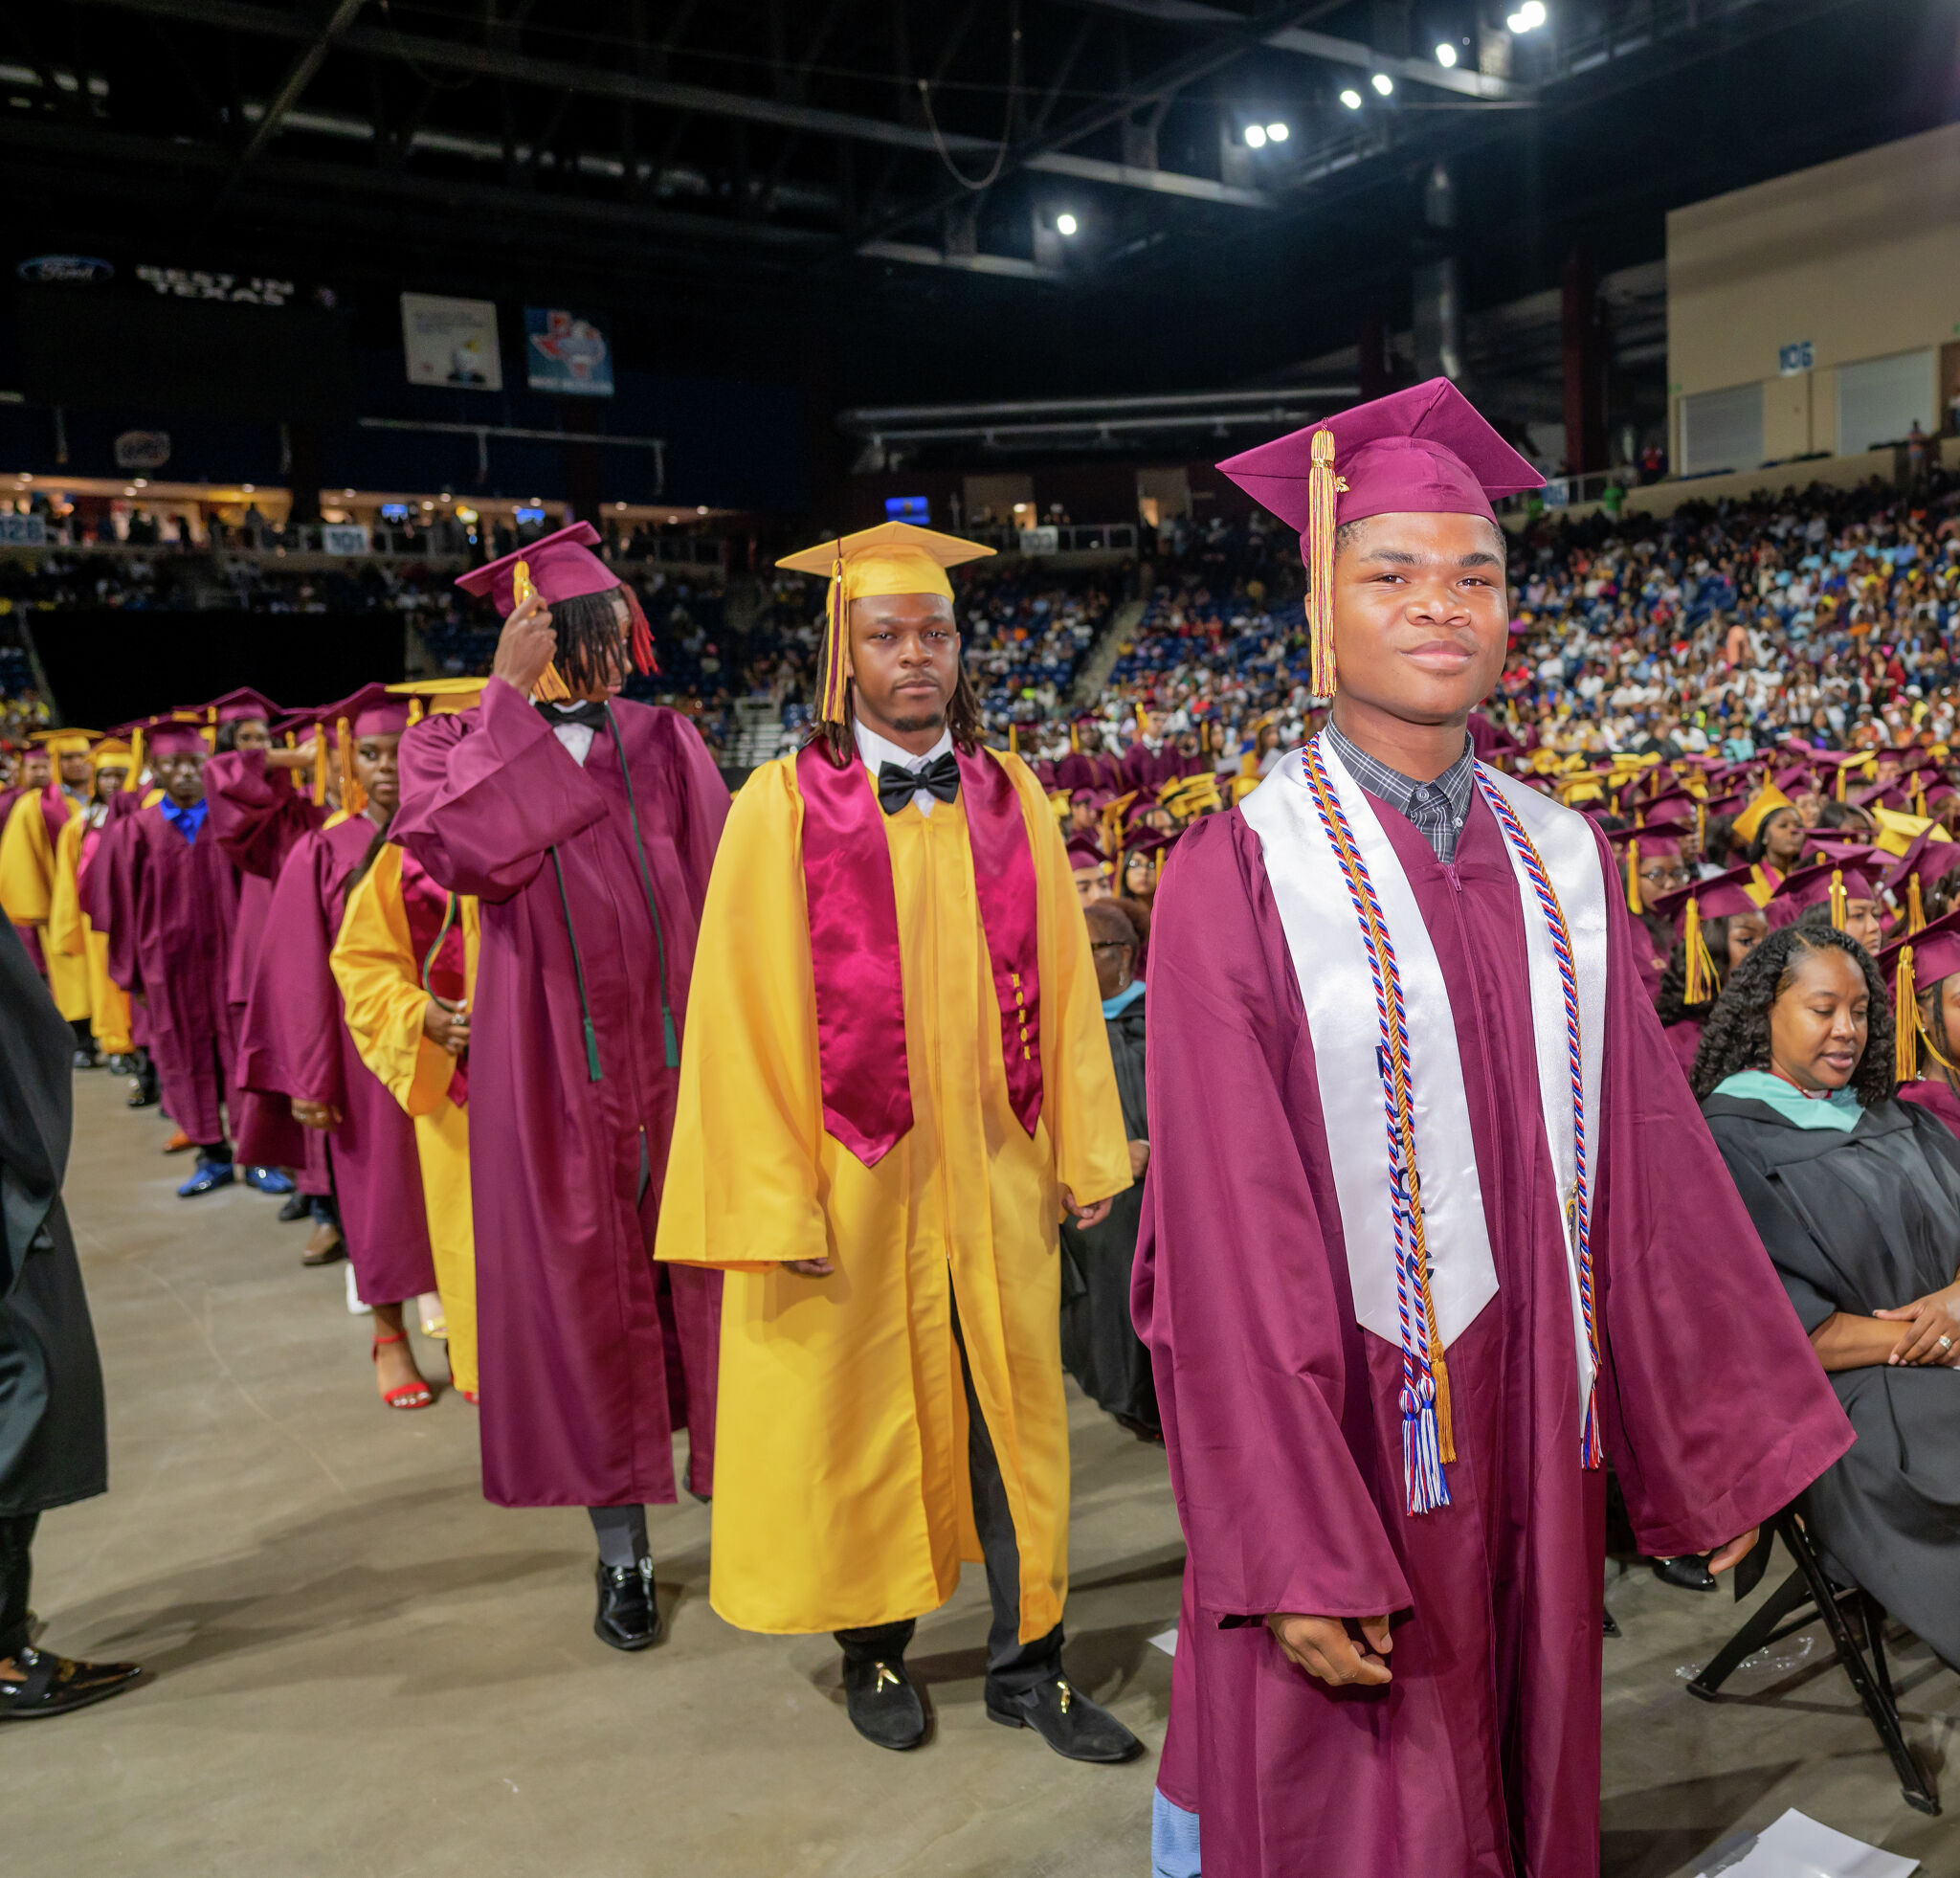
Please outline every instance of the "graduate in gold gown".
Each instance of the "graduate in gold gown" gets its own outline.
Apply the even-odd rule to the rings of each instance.
[[[45,937],[49,958],[82,959],[87,974],[88,1017],[95,1052],[115,1063],[133,1053],[130,997],[107,976],[108,937],[91,924],[81,905],[80,883],[106,831],[112,804],[122,792],[134,758],[128,745],[112,737],[100,742],[89,754],[94,782],[88,803],[63,824],[55,845],[55,875]]]
[[[0,906],[12,923],[33,932],[32,953],[46,973],[57,1008],[75,1035],[78,1066],[94,1066],[96,1058],[89,1029],[90,1010],[89,976],[85,958],[53,951],[46,929],[51,916],[56,881],[56,847],[64,827],[89,800],[93,778],[89,753],[98,734],[81,728],[33,733],[51,759],[51,776],[44,788],[24,793],[14,801],[0,831]]]
[[[698,948],[656,1256],[725,1270],[710,1601],[727,1621],[761,1632],[837,1634],[850,1719],[875,1744],[910,1749],[925,1738],[925,1707],[902,1662],[917,1619],[951,1597],[964,1560],[985,1560],[991,1604],[987,1712],[1079,1759],[1123,1761],[1142,1751],[1127,1728],[1070,1688],[1061,1667],[1069,1460],[1058,1333],[1058,1224],[1065,1211],[1093,1225],[1131,1175],[1091,950],[1059,833],[1041,786],[1018,757],[982,748],[945,569],[988,550],[895,523],[791,557],[780,565],[833,576],[818,733],[799,755],[764,765],[736,798],[714,866]]]
[[[349,893],[330,961],[356,1053],[412,1120],[432,1253],[444,1309],[450,1367],[457,1388],[472,1403],[479,1399],[476,1263],[467,1115],[469,1016],[474,998],[479,934],[478,902],[472,896],[451,896],[435,884],[406,851],[392,842],[382,845]],[[477,702],[481,682],[443,680],[388,687],[426,698],[434,711],[466,709]]]

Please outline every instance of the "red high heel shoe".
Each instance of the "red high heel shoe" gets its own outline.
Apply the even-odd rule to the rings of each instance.
[[[383,1400],[390,1409],[411,1410],[431,1406],[434,1398],[426,1382],[418,1380],[383,1393]],[[407,1333],[403,1332],[386,1336],[375,1336],[370,1353],[371,1358],[378,1362],[379,1351],[383,1346],[408,1342]]]

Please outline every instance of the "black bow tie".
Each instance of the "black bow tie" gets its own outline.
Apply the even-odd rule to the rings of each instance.
[[[960,780],[957,760],[953,751],[948,749],[917,771],[889,761],[882,762],[878,772],[878,792],[881,807],[887,816],[897,813],[912,800],[916,792],[923,789],[940,801],[950,802],[956,798]]]
[[[581,725],[597,731],[607,727],[607,706],[602,701],[584,701],[567,704],[539,700],[536,707],[546,723],[554,727],[566,725]]]

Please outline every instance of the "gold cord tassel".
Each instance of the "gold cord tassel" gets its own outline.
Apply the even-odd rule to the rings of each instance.
[[[1843,883],[1841,870],[1834,869],[1831,879],[1830,895],[1830,914],[1833,927],[1839,931],[1844,931],[1848,916],[1848,897]]]
[[[145,767],[145,755],[144,730],[139,727],[131,734],[130,765],[123,787],[125,792],[139,791]]]
[[[1835,792],[1836,799],[1841,803],[1847,799],[1847,781],[1850,766],[1846,764],[1840,764],[1838,770]]]
[[[1902,1084],[1910,1083],[1917,1078],[1917,1045],[1920,1027],[1912,946],[1908,944],[1902,948],[1896,974],[1895,993],[1895,1068],[1897,1080]]]
[[[1920,875],[1915,871],[1909,878],[1907,887],[1906,932],[1909,937],[1923,930],[1927,923],[1923,905]]]
[[[836,548],[827,600],[827,628],[824,648],[824,676],[818,714],[821,724],[843,724],[846,699],[845,658],[848,612],[844,592],[844,566],[839,538]]]
[[[1309,687],[1315,697],[1331,698],[1337,685],[1333,636],[1333,591],[1334,538],[1337,527],[1337,493],[1346,485],[1334,471],[1335,439],[1332,431],[1324,429],[1314,433],[1308,485],[1309,511],[1306,537],[1309,588],[1306,603],[1311,646]]]
[[[349,721],[343,717],[336,724],[336,745],[340,784],[341,808],[349,816],[360,815],[367,805],[367,793],[356,777],[353,769]]]
[[[1702,962],[1709,956],[1702,935],[1702,923],[1698,897],[1692,897],[1687,901],[1684,928],[1685,976],[1683,1002],[1690,1007],[1705,1002],[1710,993]]]
[[[1626,893],[1629,912],[1637,917],[1644,914],[1639,877],[1639,844],[1637,840],[1628,842],[1626,875]]]
[[[323,806],[326,799],[327,776],[325,751],[326,739],[323,726],[316,726],[314,733],[310,798],[315,808]]]

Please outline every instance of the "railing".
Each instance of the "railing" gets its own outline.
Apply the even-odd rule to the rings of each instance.
[[[329,523],[268,525],[254,529],[227,528],[222,539],[141,541],[69,541],[64,524],[47,525],[42,517],[0,516],[0,551],[107,556],[115,560],[219,554],[228,559],[275,563],[298,556],[464,569],[480,557],[471,544],[440,544],[426,532]],[[627,568],[679,564],[726,570],[728,543],[721,536],[661,532],[603,551],[609,564]]]
[[[1030,556],[1102,550],[1135,554],[1138,545],[1138,526],[1133,522],[1095,525],[1053,525],[1025,528],[977,527],[967,530],[967,538],[1004,552]]]

